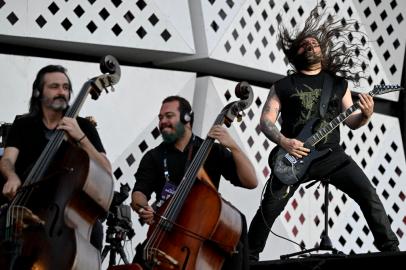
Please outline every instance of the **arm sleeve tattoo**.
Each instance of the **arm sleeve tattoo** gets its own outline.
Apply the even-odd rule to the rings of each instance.
[[[274,122],[267,118],[267,115],[272,112],[276,114],[277,116],[279,113],[279,107],[271,107],[270,101],[274,98],[278,96],[277,95],[275,91],[274,86],[272,86],[269,93],[267,100],[265,104],[262,112],[260,124],[262,132],[263,132],[268,139],[277,144],[279,144],[281,140],[282,136],[282,135],[276,126]]]

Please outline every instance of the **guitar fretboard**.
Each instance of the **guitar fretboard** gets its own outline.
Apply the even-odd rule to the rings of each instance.
[[[360,102],[358,101],[350,107],[345,111],[341,113],[327,125],[319,130],[305,141],[304,144],[312,147],[316,144],[331,132],[337,127],[355,111],[360,108],[359,107]],[[396,91],[404,90],[404,88],[397,85],[375,85],[372,91],[371,90],[368,94],[373,97],[374,96],[383,94]]]
[[[329,123],[324,127],[319,130],[305,141],[305,145],[308,145],[313,146],[316,144],[330,133],[336,128],[356,110],[359,109],[359,102],[357,102],[345,111],[341,113]]]

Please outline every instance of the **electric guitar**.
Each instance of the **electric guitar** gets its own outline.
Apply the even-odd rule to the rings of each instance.
[[[291,185],[301,181],[307,171],[307,170],[313,161],[326,155],[332,150],[328,149],[324,149],[320,151],[315,149],[315,145],[336,128],[355,111],[359,108],[359,101],[340,114],[324,127],[320,129],[312,135],[314,129],[314,125],[321,119],[316,118],[309,121],[304,127],[296,139],[304,142],[304,147],[311,149],[307,156],[299,159],[291,155],[280,146],[274,148],[269,156],[268,163],[276,177],[283,183],[287,185]],[[372,91],[368,93],[371,96],[380,95],[391,92],[403,90],[405,89],[397,85],[375,85]]]

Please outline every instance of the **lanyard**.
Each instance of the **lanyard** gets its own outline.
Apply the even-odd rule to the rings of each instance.
[[[164,169],[164,174],[165,180],[166,182],[170,182],[170,176],[167,162],[167,158],[168,154],[166,149],[165,148],[164,155],[163,163]],[[190,164],[192,157],[192,152],[195,141],[195,135],[192,135],[192,141],[190,145],[189,144],[188,154],[188,158],[185,164],[184,172],[185,171],[186,171]]]

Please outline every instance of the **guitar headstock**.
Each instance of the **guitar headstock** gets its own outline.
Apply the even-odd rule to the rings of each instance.
[[[373,96],[378,95],[380,95],[396,91],[400,91],[405,89],[399,85],[375,85],[372,91],[369,92],[369,95]]]

